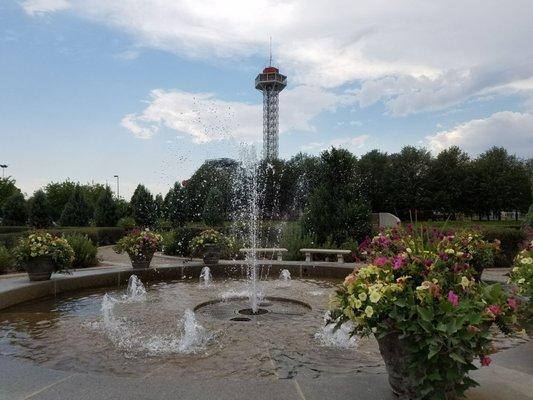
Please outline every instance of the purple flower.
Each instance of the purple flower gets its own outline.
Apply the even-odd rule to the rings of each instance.
[[[440,260],[447,261],[448,261],[449,257],[446,253],[440,253],[439,256],[442,259]]]
[[[389,260],[385,257],[377,257],[374,261],[374,265],[381,267],[381,266],[385,265],[388,261]]]
[[[433,260],[431,259],[426,259],[425,261],[425,265],[426,267],[430,267],[433,263]]]
[[[404,265],[404,261],[405,261],[403,257],[398,255],[399,256],[395,256],[393,260],[393,269],[395,270],[399,269]]]
[[[450,290],[447,297],[451,304],[455,307],[457,307],[459,304],[459,296],[452,291]]]

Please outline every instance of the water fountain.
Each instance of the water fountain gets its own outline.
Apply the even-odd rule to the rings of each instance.
[[[290,285],[291,279],[291,275],[289,270],[285,269],[281,270],[279,278],[282,283],[287,286]]]
[[[200,281],[200,286],[207,287],[211,285],[212,276],[211,273],[210,267],[204,266],[201,271],[199,279]]]

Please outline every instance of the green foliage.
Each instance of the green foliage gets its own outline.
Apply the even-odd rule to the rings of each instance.
[[[228,254],[230,248],[233,248],[232,239],[217,231],[212,229],[207,229],[209,230],[202,231],[199,235],[194,237],[189,244],[192,255],[202,255],[205,251],[208,245],[214,245],[218,247],[222,254]]]
[[[4,245],[0,244],[0,273],[4,273],[14,268],[15,262],[14,264],[14,259],[11,253]]]
[[[171,231],[163,234],[163,252],[167,255],[171,255],[187,257],[191,256],[190,243],[194,237],[198,236],[203,230],[203,228],[183,227],[178,227]]]
[[[29,201],[28,221],[30,226],[41,229],[42,228],[46,228],[50,226],[52,222],[50,207],[47,198],[45,194],[42,190],[37,190]]]
[[[299,251],[303,248],[313,248],[316,246],[313,237],[304,233],[301,225],[298,221],[298,223],[287,224],[283,229],[281,239],[279,246],[288,250],[288,252],[284,254],[284,260],[291,261],[300,261],[305,259],[305,255]]]
[[[228,213],[233,193],[233,177],[237,169],[237,163],[229,159],[220,159],[216,160],[208,160],[199,168],[187,182],[185,189],[186,191],[186,198],[188,217],[187,219],[191,221],[201,221],[204,206],[210,190],[216,186],[224,196],[224,201],[223,201],[225,213]]]
[[[163,238],[160,234],[147,230],[149,229],[143,230],[136,229],[131,232],[119,240],[113,249],[119,254],[125,252],[132,256],[145,256],[151,254],[161,249]]]
[[[185,222],[187,217],[186,200],[186,194],[180,183],[176,182],[172,188],[168,192],[164,199],[163,208],[164,212],[164,216],[170,223],[173,227],[177,227],[182,226]]]
[[[204,207],[202,214],[202,218],[207,225],[212,227],[215,226],[222,225],[226,218],[225,211],[223,195],[218,188],[214,187],[209,191]]]
[[[139,184],[134,192],[130,202],[131,212],[132,216],[136,222],[137,225],[141,227],[148,227],[152,226],[155,222],[155,206],[153,197],[147,188],[141,184]]]
[[[65,236],[68,243],[74,251],[74,259],[72,263],[72,268],[84,268],[94,266],[98,264],[97,253],[97,248],[90,239],[86,235],[78,234],[70,234]]]
[[[361,188],[356,176],[356,158],[346,150],[333,148],[329,151],[323,152],[321,156],[322,162],[320,183],[311,196],[304,220],[304,227],[308,235],[314,236],[319,244],[324,243],[328,237],[338,246],[349,238],[361,240],[371,232],[370,216],[370,209],[367,203],[362,197]]]
[[[382,212],[389,209],[390,197],[389,189],[387,185],[388,176],[391,172],[390,157],[387,153],[383,153],[377,150],[373,150],[361,157],[358,164],[358,171],[363,183],[363,190],[365,197],[369,200],[373,212]]]
[[[10,177],[5,178],[0,178],[0,211],[1,211],[6,200],[11,196],[16,193],[20,193],[20,189],[16,187],[16,181]],[[0,215],[1,218],[1,212]]]
[[[80,227],[89,225],[89,221],[92,215],[90,207],[79,185],[77,185],[74,190],[69,200],[66,204],[61,214],[59,222],[61,226],[71,226]]]
[[[117,223],[117,227],[124,228],[122,229],[129,230],[134,228],[138,225],[136,225],[136,221],[131,217],[121,217]]]
[[[499,240],[501,242],[500,249],[494,256],[494,267],[510,267],[519,251],[522,244],[527,238],[527,234],[523,229],[505,228],[483,228],[481,232],[484,238],[489,241]]]
[[[161,194],[157,194],[154,199],[154,210],[155,218],[156,220],[164,218],[165,213],[165,209],[164,200]]]
[[[524,227],[533,231],[533,205],[532,203],[529,207],[528,212],[524,220]]]
[[[45,186],[44,191],[46,195],[49,205],[50,209],[50,216],[53,221],[59,221],[61,214],[65,207],[67,203],[72,196],[76,187],[76,183],[69,180],[62,182],[52,182]]]
[[[22,225],[26,224],[28,218],[26,204],[23,194],[19,192],[15,192],[5,200],[1,210],[2,220],[2,225],[14,225],[12,226]]]
[[[106,189],[101,194],[95,205],[94,218],[94,225],[103,227],[107,226],[111,227],[116,225],[118,220],[117,215],[117,208],[110,188],[107,185]]]

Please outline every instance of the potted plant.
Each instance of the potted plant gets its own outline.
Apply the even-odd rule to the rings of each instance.
[[[191,253],[194,255],[201,255],[205,265],[214,265],[218,264],[221,254],[228,249],[228,240],[221,232],[210,229],[201,232],[200,234],[192,239],[190,245]]]
[[[53,272],[67,273],[74,259],[74,251],[65,238],[51,235],[50,233],[38,231],[30,234],[28,237],[22,238],[14,251],[17,263],[27,271],[30,281],[38,281],[49,280]]]
[[[517,295],[520,296],[523,301],[519,304],[519,318],[529,335],[533,330],[533,240],[530,240],[518,254],[515,259],[509,278],[509,283],[514,284],[517,290]]]
[[[148,229],[144,230],[134,229],[127,235],[120,239],[114,247],[114,250],[119,254],[126,252],[129,256],[133,268],[149,268],[152,259],[155,252],[161,249],[162,237],[159,233],[152,232]]]
[[[466,232],[459,235],[444,235],[440,233],[422,232],[418,233],[408,230],[394,229],[381,233],[368,243],[364,251],[370,263],[348,275],[332,300],[332,309],[329,323],[335,323],[337,328],[350,319],[354,325],[352,335],[375,335],[387,369],[392,390],[402,399],[455,399],[461,397],[466,389],[476,384],[468,375],[469,370],[477,369],[473,362],[477,356],[484,367],[490,363],[491,341],[490,327],[495,324],[506,334],[515,328],[518,300],[505,292],[499,284],[488,285],[476,279],[477,271],[469,264],[476,256],[475,251],[486,251],[491,245]],[[475,238],[476,246],[467,245]]]

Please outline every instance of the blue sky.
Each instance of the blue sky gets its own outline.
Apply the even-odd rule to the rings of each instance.
[[[280,156],[287,158],[302,150],[314,155],[334,144],[360,154],[376,148],[393,153],[405,145],[425,146],[435,153],[455,143],[475,156],[493,145],[501,145],[522,157],[533,157],[533,25],[527,17],[533,14],[532,2],[514,1],[512,5],[488,1],[483,9],[468,1],[459,3],[412,1],[394,3],[377,1],[367,5],[344,1],[337,2],[292,0],[225,1],[125,0],[116,3],[102,0],[6,0],[0,6],[0,162],[9,164],[7,171],[28,195],[49,181],[114,182],[113,175],[120,174],[122,195],[129,197],[138,182],[143,182],[155,193],[165,193],[174,181],[187,178],[206,158],[237,157],[239,142],[260,144],[262,133],[261,94],[253,89],[253,78],[268,62],[268,37],[273,35],[274,63],[290,78],[288,87],[280,96]]]

